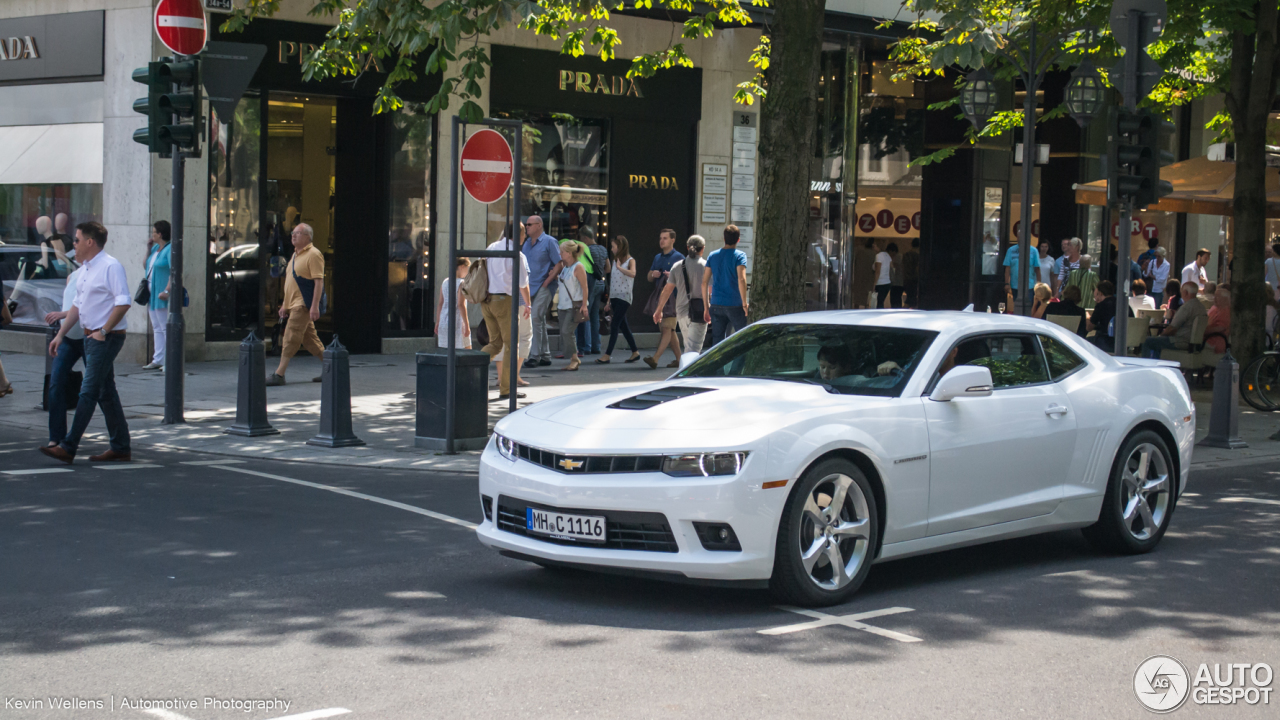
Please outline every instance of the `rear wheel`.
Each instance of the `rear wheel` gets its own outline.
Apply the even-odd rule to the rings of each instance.
[[[1241,374],[1240,387],[1242,396],[1250,406],[1262,411],[1271,411],[1280,410],[1280,353],[1267,353],[1254,360]]]
[[[859,468],[847,460],[833,459],[818,464],[803,475],[793,490],[783,513],[776,542],[774,571],[770,583],[771,590],[782,601],[801,606],[824,606],[844,602],[854,594],[866,578],[873,558],[880,523],[870,483]]]
[[[1176,477],[1171,453],[1165,440],[1152,431],[1144,430],[1133,434],[1122,444],[1113,467],[1098,521],[1083,530],[1085,536],[1095,547],[1110,552],[1137,554],[1149,552],[1154,549],[1167,530],[1175,505]]]

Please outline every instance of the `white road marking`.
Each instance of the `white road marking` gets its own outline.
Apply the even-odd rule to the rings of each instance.
[[[186,716],[163,709],[155,708],[151,708],[149,709],[144,709],[143,712],[163,720],[193,720]]]
[[[150,463],[120,463],[108,465],[94,465],[93,467],[98,470],[120,470],[139,469],[156,468],[163,467],[162,465]]]
[[[475,529],[477,525],[470,522],[439,513],[399,502],[327,485],[241,468],[218,465],[213,467],[224,470],[262,477],[327,491],[388,506],[429,517],[470,529]]]
[[[7,454],[12,453],[27,452],[32,449],[29,447],[25,447],[21,448],[17,448],[5,450],[0,450],[0,454]]]
[[[12,470],[6,471],[0,471],[4,474],[13,475],[37,475],[42,474],[65,473],[74,472],[69,468],[37,468],[35,469]]]
[[[350,710],[343,708],[330,708],[328,709],[318,710],[270,719],[273,720],[317,720],[350,713]]]
[[[244,464],[245,461],[232,459],[224,459],[222,460],[194,461],[189,461],[181,462],[182,465],[199,466],[210,466],[236,464]]]
[[[902,642],[921,642],[922,639],[866,624],[860,621],[877,617],[915,611],[910,608],[896,607],[842,616],[835,616],[808,609],[785,606],[774,606],[778,609],[814,618],[813,621],[757,631],[765,635],[778,635],[802,631],[836,624],[868,632]]]
[[[1235,497],[1226,497],[1218,499],[1218,502],[1231,503],[1254,503],[1280,506],[1280,500],[1257,498]]]

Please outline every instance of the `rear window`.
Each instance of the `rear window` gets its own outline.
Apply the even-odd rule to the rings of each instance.
[[[1041,335],[1040,340],[1048,363],[1051,379],[1056,381],[1069,374],[1085,364],[1083,360],[1058,340],[1048,336]]]

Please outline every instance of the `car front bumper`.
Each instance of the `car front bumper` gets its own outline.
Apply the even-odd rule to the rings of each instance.
[[[659,473],[563,474],[524,460],[510,461],[500,455],[491,442],[482,454],[479,476],[479,493],[492,499],[491,512],[475,531],[482,544],[514,556],[553,563],[592,566],[604,570],[675,575],[697,581],[728,582],[767,580],[771,576],[777,523],[790,486],[762,490],[761,483],[773,478],[754,478],[752,469],[765,467],[763,456],[750,456],[737,476],[678,478]],[[587,515],[601,512],[659,514],[665,520],[675,544],[676,552],[609,548],[583,543],[556,542],[499,527],[500,505],[504,504],[515,509],[531,504]],[[730,524],[741,547],[741,551],[705,550],[694,526],[694,521]]]

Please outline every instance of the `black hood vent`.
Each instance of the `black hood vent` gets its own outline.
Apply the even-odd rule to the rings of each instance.
[[[648,409],[666,402],[703,393],[712,391],[714,388],[704,388],[684,386],[675,386],[663,388],[625,399],[613,404],[607,407],[618,409],[639,410]]]

